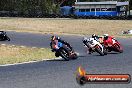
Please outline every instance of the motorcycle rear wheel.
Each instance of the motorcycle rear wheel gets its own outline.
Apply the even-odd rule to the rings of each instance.
[[[102,56],[104,56],[104,54],[101,50],[100,48],[97,48],[94,50]]]

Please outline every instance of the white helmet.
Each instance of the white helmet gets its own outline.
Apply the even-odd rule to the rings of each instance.
[[[110,36],[107,34],[102,35],[105,37],[106,37]]]
[[[105,34],[103,35],[105,40],[107,40],[109,35],[107,34]]]

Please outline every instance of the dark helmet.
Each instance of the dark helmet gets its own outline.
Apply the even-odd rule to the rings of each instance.
[[[93,33],[92,38],[95,38],[96,36],[96,34],[94,34]]]
[[[56,38],[57,37],[53,35],[52,37],[51,35],[51,39],[53,42]]]
[[[104,39],[107,40],[109,35],[108,34],[104,34]]]
[[[54,36],[55,35],[51,36],[51,39],[52,41],[60,39],[60,37]]]

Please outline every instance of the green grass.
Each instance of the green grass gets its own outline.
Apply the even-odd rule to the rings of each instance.
[[[0,65],[7,64],[19,63],[31,61],[41,61],[47,59],[51,59],[55,58],[54,53],[53,54],[49,48],[39,48],[23,47],[19,46],[5,45],[0,45]]]

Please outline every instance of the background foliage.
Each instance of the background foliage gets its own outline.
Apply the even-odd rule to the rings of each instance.
[[[75,4],[73,3],[77,0],[65,0],[68,2],[63,3],[64,0],[0,0],[0,11],[3,11],[16,12],[20,14],[30,15],[35,14],[39,15],[40,14],[58,14],[59,12],[59,8],[60,6],[69,5],[71,6]],[[79,0],[82,1],[92,1],[90,2],[95,1],[104,1],[104,0]],[[132,10],[132,0],[130,0],[130,7]],[[125,0],[117,0],[120,1],[127,1]],[[106,0],[105,1],[109,1],[110,0]]]

